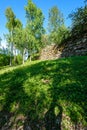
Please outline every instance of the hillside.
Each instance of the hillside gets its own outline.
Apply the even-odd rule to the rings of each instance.
[[[36,61],[31,63],[27,63],[23,66],[12,67],[0,68],[0,130],[86,130],[87,128],[87,56],[80,56],[82,57],[63,58],[58,60],[40,61]]]
[[[82,32],[81,34],[76,34],[78,33],[75,34],[71,37],[70,37],[61,43],[61,45],[54,44],[48,45],[44,48],[42,50],[40,55],[40,59],[42,60],[46,60],[50,59],[48,60],[54,59],[58,59],[64,57],[80,56],[82,56],[87,55],[87,29],[86,32]]]

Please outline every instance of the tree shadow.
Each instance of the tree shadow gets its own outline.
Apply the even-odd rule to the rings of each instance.
[[[30,66],[26,66],[16,69],[11,72],[5,73],[0,76],[0,91],[1,95],[5,98],[1,100],[2,108],[0,108],[0,129],[9,130],[14,127],[15,127],[16,130],[22,124],[24,130],[30,129],[33,130],[58,130],[65,129],[65,127],[62,123],[64,119],[64,115],[69,116],[71,121],[76,126],[72,129],[75,130],[79,130],[83,127],[78,126],[79,123],[85,123],[84,127],[87,127],[87,96],[86,91],[87,93],[87,86],[86,88],[87,82],[86,78],[87,76],[87,72],[84,70],[87,68],[87,61],[85,57],[82,58],[82,60],[77,57],[75,60],[70,58],[66,60],[64,59],[57,61],[58,60],[50,61],[45,61],[34,64]],[[85,69],[81,69],[83,64],[85,68]],[[80,75],[83,74],[84,76]],[[15,124],[16,126],[13,125]]]
[[[61,130],[62,114],[63,110],[60,104],[55,104],[56,101],[53,101],[49,109],[45,115],[45,126],[46,130],[58,130],[56,129]],[[56,115],[55,111],[55,109],[56,107],[59,111]]]
[[[3,106],[0,112],[0,129],[4,129],[8,130],[11,129],[11,128],[16,120],[16,117],[19,113],[19,111],[23,113],[23,108],[25,104],[26,101],[24,100],[28,99],[28,97],[24,91],[23,88],[23,83],[26,77],[26,72],[25,72],[21,69],[22,70],[18,69],[16,69],[11,72],[9,72],[5,73],[0,76],[1,78],[1,84],[0,82],[1,87],[0,92],[2,97],[4,94],[4,101],[2,98],[1,102],[2,106]],[[22,118],[21,116],[20,118]],[[11,110],[12,109],[14,110]]]
[[[50,116],[51,111],[53,114],[53,112],[57,105],[59,110],[59,115],[58,113],[57,118],[54,118],[55,122],[54,124],[55,124],[53,128],[56,130],[66,129],[64,125],[64,129],[62,124],[62,127],[61,125],[62,121],[63,123],[64,118],[62,119],[65,109],[65,107],[67,111],[65,112],[66,114],[68,110],[68,115],[70,118],[70,119],[74,124],[75,125],[73,129],[78,130],[83,128],[82,124],[80,123],[85,122],[86,122],[84,126],[85,127],[87,128],[87,111],[86,113],[87,107],[87,96],[86,91],[87,93],[87,86],[86,88],[87,81],[85,77],[86,75],[87,77],[87,72],[85,72],[85,69],[81,70],[82,64],[86,67],[87,61],[87,60],[79,61],[82,60],[77,57],[76,60],[70,58],[70,60],[69,58],[67,63],[67,61],[61,62],[57,65],[56,64],[56,68],[54,72],[52,86],[50,90],[52,99],[52,106],[51,106],[47,113]],[[52,128],[50,124],[46,130],[52,130]],[[56,124],[57,120],[59,123],[56,128]],[[53,105],[53,109],[51,109],[51,108]],[[51,118],[48,120],[51,121]],[[83,74],[82,76],[80,75]],[[55,115],[54,117],[56,117]],[[84,120],[86,121],[83,121]]]

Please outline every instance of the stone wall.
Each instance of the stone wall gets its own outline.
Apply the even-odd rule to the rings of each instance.
[[[85,33],[83,34],[78,36],[78,35],[71,38],[70,38],[60,46],[58,47],[54,44],[46,46],[44,49],[42,49],[40,57],[41,60],[48,60],[57,59],[62,57],[66,57],[77,56],[87,55],[87,33]]]
[[[61,57],[61,51],[60,51],[56,48],[55,44],[51,44],[53,45],[48,45],[44,48],[42,50],[40,56],[40,60],[48,60],[51,59],[49,60],[56,59],[57,59]],[[57,52],[56,53],[56,51],[57,51]]]
[[[81,35],[77,37],[74,37],[65,43],[64,49],[62,51],[61,57],[65,57],[78,56],[87,55],[87,34],[85,34],[83,35],[81,37]]]

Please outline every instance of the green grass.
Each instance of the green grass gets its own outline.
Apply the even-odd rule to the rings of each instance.
[[[4,69],[0,67],[0,123],[1,129],[8,121],[8,125],[9,124],[11,117],[12,114],[15,120],[17,116],[21,114],[25,116],[27,120],[28,120],[32,123],[36,122],[45,121],[51,124],[53,120],[57,118],[62,116],[61,120],[63,129],[65,130],[69,130],[70,129],[67,123],[70,120],[73,124],[83,123],[82,124],[84,127],[87,126],[87,56],[82,56],[84,57],[75,57],[57,60],[45,61],[38,61],[30,63],[27,63],[23,66],[12,67],[8,67]],[[46,125],[46,130],[51,130],[50,125]],[[38,130],[40,129],[33,128],[31,129]],[[65,118],[69,116],[69,120],[67,119]],[[6,120],[5,115],[7,115],[7,119]]]

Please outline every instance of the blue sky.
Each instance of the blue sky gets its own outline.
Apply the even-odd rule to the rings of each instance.
[[[38,7],[42,10],[45,17],[44,25],[46,29],[47,25],[48,19],[48,12],[50,8],[56,5],[60,10],[63,14],[64,15],[65,23],[66,26],[70,26],[71,25],[71,21],[68,17],[67,19],[68,15],[69,14],[73,11],[78,7],[80,7],[84,5],[84,0],[70,0],[72,1],[68,0],[67,1],[65,0],[33,0],[33,1],[37,6]],[[24,26],[26,23],[25,12],[24,7],[27,3],[27,0],[4,0],[0,1],[0,35],[3,40],[2,41],[3,46],[5,44],[5,40],[4,39],[3,34],[6,34],[8,31],[5,26],[6,22],[5,11],[7,7],[11,7],[13,11],[17,18],[19,18],[23,24]]]

